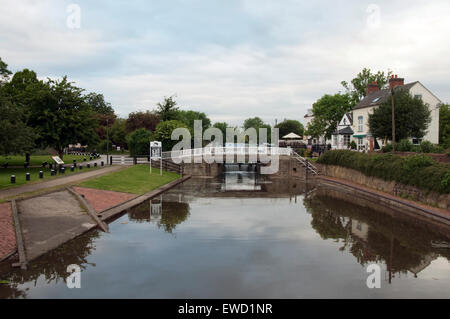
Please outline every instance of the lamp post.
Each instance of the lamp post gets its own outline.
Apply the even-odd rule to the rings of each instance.
[[[106,119],[107,125],[106,131],[107,135],[107,161],[109,157],[109,120],[108,118]]]
[[[393,153],[397,152],[396,151],[396,144],[395,127],[395,111],[394,94],[394,89],[393,87],[391,91],[392,109],[392,137]]]

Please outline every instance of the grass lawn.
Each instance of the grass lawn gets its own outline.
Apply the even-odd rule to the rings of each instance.
[[[22,168],[10,168],[6,169],[0,168],[0,189],[2,189],[20,186],[25,184],[29,184],[44,181],[61,176],[65,176],[73,174],[91,171],[99,168],[90,167],[92,168],[88,169],[84,163],[82,171],[77,168],[73,173],[67,167],[64,175],[59,173],[55,176],[51,176],[50,169],[34,168],[30,168],[26,169]],[[16,175],[16,183],[11,185],[10,180],[11,175]],[[39,171],[44,171],[44,178],[39,180]],[[27,182],[25,177],[26,173],[30,173],[30,178],[31,180]]]
[[[151,176],[148,165],[136,165],[127,169],[119,171],[80,183],[79,186],[98,189],[131,193],[141,195],[155,189],[179,178],[181,175],[171,172],[163,171],[163,175],[161,177],[158,169],[153,169]]]
[[[0,156],[0,165],[2,165],[8,161],[9,166],[23,166],[25,162],[25,156],[19,156]],[[30,166],[41,166],[43,162],[47,161],[49,163],[53,163],[52,156],[54,155],[30,155]],[[74,155],[64,155],[63,160],[66,164],[72,164],[74,159],[79,163],[83,162],[84,156]],[[86,160],[89,160],[88,156]]]

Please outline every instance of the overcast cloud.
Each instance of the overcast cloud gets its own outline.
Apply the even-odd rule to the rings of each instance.
[[[14,72],[26,68],[34,69],[41,78],[67,76],[86,90],[103,93],[119,115],[124,116],[133,111],[151,109],[166,96],[177,94],[177,100],[182,107],[206,112],[213,121],[226,121],[236,126],[248,117],[259,116],[272,125],[276,119],[292,118],[302,121],[306,110],[325,93],[336,93],[342,89],[340,81],[352,79],[364,66],[376,70],[391,70],[409,82],[419,80],[444,102],[450,102],[450,43],[448,39],[450,28],[450,1],[355,1],[244,0],[100,1],[0,0],[2,15],[0,22],[0,56]],[[81,10],[81,28],[70,29],[67,25],[67,5],[77,3]]]

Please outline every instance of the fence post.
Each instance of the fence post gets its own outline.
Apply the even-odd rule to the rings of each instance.
[[[110,165],[112,165],[113,159],[112,158],[112,154],[109,158]],[[107,158],[107,160],[108,160],[108,159]]]
[[[133,157],[133,164],[136,165],[137,165],[137,157],[135,157],[137,156]]]

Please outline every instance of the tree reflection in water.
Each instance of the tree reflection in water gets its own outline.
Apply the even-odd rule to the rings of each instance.
[[[150,202],[146,202],[132,209],[128,212],[128,216],[130,220],[138,223],[153,222],[157,224],[159,228],[163,228],[166,232],[172,234],[176,227],[178,225],[186,221],[190,214],[190,208],[188,203],[182,202],[160,202],[151,201],[153,206],[157,205],[161,205],[161,209],[160,213],[155,213],[152,209]]]
[[[333,239],[343,244],[341,251],[348,250],[361,265],[365,266],[370,263],[382,262],[386,264],[389,274],[412,272],[415,276],[429,265],[432,261],[440,256],[450,259],[450,253],[448,249],[439,249],[432,246],[432,241],[449,241],[449,239],[435,230],[433,226],[422,223],[416,223],[411,219],[390,216],[389,214],[350,204],[346,201],[326,196],[317,195],[312,199],[305,200],[304,205],[312,217],[311,225],[323,239]]]
[[[46,284],[53,283],[55,284],[61,281],[65,282],[68,275],[67,268],[70,265],[75,264],[80,266],[82,272],[89,266],[97,266],[93,263],[88,263],[87,258],[96,249],[94,242],[99,236],[99,230],[93,230],[75,239],[64,244],[52,251],[38,258],[28,265],[27,271],[22,271],[16,268],[12,269],[9,263],[3,263],[0,267],[0,280],[10,283],[6,284],[0,284],[0,299],[9,298],[26,298],[28,289],[20,290],[17,286],[27,283],[37,285],[38,280],[45,280]]]

